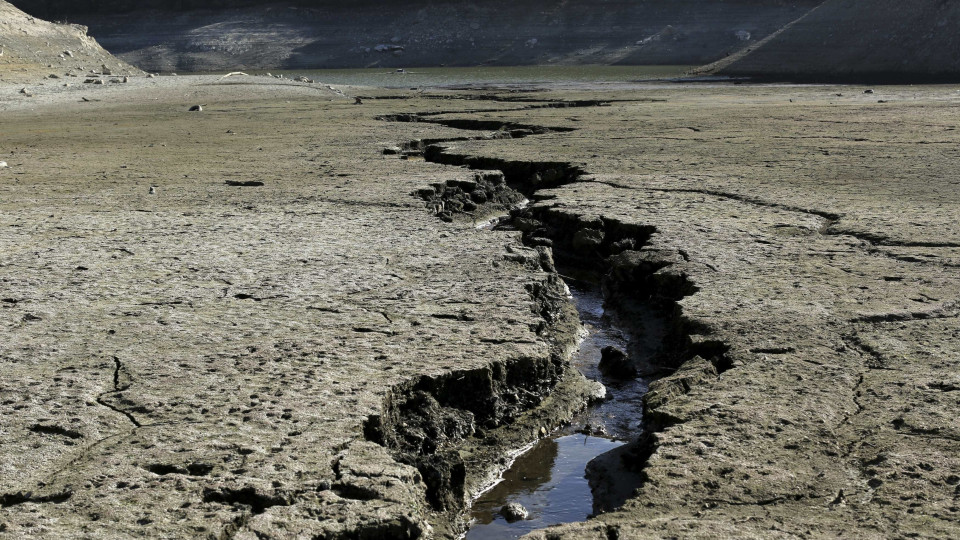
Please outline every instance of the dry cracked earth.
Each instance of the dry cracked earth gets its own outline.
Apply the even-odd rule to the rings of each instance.
[[[610,303],[646,302],[662,310],[672,326],[663,360],[668,368],[646,397],[645,432],[620,465],[642,478],[624,506],[588,520],[532,533],[533,538],[728,537],[955,537],[960,535],[960,349],[960,256],[957,91],[952,87],[884,87],[869,95],[854,87],[695,86],[651,85],[612,89],[422,93],[343,89],[366,97],[360,106],[320,85],[285,83],[263,78],[164,77],[113,89],[48,92],[38,86],[31,99],[4,88],[0,184],[0,435],[0,536],[50,538],[197,537],[270,538],[443,537],[457,534],[465,498],[494,474],[507,452],[561,424],[591,390],[565,362],[579,328],[554,268],[554,259],[601,270]],[[474,223],[516,202],[519,191],[533,201],[498,230],[478,230]]]

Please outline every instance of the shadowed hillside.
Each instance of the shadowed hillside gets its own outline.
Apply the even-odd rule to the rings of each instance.
[[[223,2],[219,0],[82,1],[16,0],[23,9],[88,25],[92,34],[112,52],[144,69],[192,71],[236,69],[387,67],[558,64],[697,65],[715,61],[761,39],[819,4],[821,0],[589,0],[516,2],[505,0],[463,1],[413,0],[389,3],[364,1],[324,0],[292,2]]]
[[[870,2],[855,0],[830,0],[797,21],[781,33],[742,57],[712,66],[714,74],[807,81],[889,82],[893,83],[955,81],[960,80],[960,2],[944,0],[877,0]]]

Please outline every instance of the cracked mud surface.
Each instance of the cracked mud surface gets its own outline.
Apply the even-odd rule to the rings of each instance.
[[[483,465],[579,408],[583,391],[561,392],[570,377],[562,360],[578,327],[565,304],[552,301],[556,280],[545,244],[559,256],[602,261],[613,294],[648,295],[673,308],[677,369],[651,385],[645,421],[653,428],[642,450],[625,458],[646,480],[625,506],[588,521],[532,534],[541,537],[739,536],[958,536],[957,368],[958,212],[956,93],[949,87],[885,88],[868,97],[849,87],[644,87],[601,92],[537,92],[522,97],[537,100],[604,100],[608,106],[563,108],[428,95],[379,101],[375,90],[362,107],[311,87],[186,78],[158,86],[137,86],[99,102],[77,103],[67,95],[22,106],[7,92],[0,180],[0,282],[2,286],[0,535],[12,537],[155,536],[262,537],[380,535],[443,535],[459,503],[457,490],[430,491],[456,482],[460,456],[466,493],[483,484]],[[534,202],[516,215],[533,225],[526,232],[478,231],[468,219],[437,220],[422,191],[476,182],[476,171],[381,153],[401,141],[463,139],[423,152],[431,159],[503,169],[508,183],[524,176],[514,164],[533,164],[523,189]],[[548,128],[534,136],[469,140],[497,125]],[[444,122],[383,122],[378,116],[424,113]],[[227,181],[262,181],[264,186],[230,186]],[[202,114],[185,112],[194,103],[206,103]],[[625,243],[621,231],[644,233]]]

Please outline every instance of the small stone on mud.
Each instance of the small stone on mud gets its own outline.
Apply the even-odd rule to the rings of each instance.
[[[637,371],[624,351],[612,346],[606,346],[601,351],[601,359],[598,367],[606,376],[618,379],[630,379],[637,376]]]
[[[514,503],[509,503],[501,508],[501,515],[509,522],[513,522],[527,519],[529,513],[527,509],[519,503],[513,502]]]
[[[194,105],[187,110],[190,112],[202,112],[203,110],[202,106],[200,105]]]
[[[229,180],[224,181],[228,186],[243,187],[254,187],[265,186],[264,182],[260,181],[245,181]]]

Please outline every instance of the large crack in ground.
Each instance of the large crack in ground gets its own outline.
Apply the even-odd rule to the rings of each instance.
[[[474,181],[444,181],[415,192],[441,220],[471,219],[475,222],[510,212],[499,225],[519,231],[524,245],[537,251],[539,267],[555,276],[546,288],[529,291],[550,325],[550,312],[570,307],[552,258],[568,268],[601,276],[606,302],[629,317],[640,309],[654,309],[666,319],[668,328],[659,362],[662,377],[644,400],[643,429],[627,447],[620,461],[633,463],[633,473],[642,478],[643,465],[657,447],[656,433],[681,420],[657,412],[657,407],[672,396],[683,393],[731,368],[727,345],[698,335],[705,332],[683,316],[676,301],[698,291],[685,274],[671,268],[676,262],[690,259],[685,252],[649,249],[649,241],[656,227],[631,224],[608,218],[587,220],[552,206],[524,209],[523,201],[541,199],[537,192],[584,181],[589,174],[578,166],[564,162],[542,161],[516,161],[452,152],[445,144],[469,140],[511,139],[576,130],[488,120],[434,118],[437,113],[378,116],[383,121],[427,122],[463,130],[484,131],[484,135],[410,141],[400,144],[402,157],[420,156],[428,162],[476,170]],[[452,373],[447,379],[462,379],[467,375],[485,382],[468,386],[480,389],[475,395],[452,397],[443,381],[423,379],[393,390],[384,405],[384,415],[368,418],[366,436],[393,450],[399,461],[416,465],[423,474],[431,504],[459,525],[446,530],[456,531],[463,525],[459,515],[469,494],[469,475],[490,475],[492,471],[464,468],[456,451],[479,427],[510,429],[510,415],[501,418],[503,389],[525,393],[534,399],[514,399],[512,411],[535,409],[560,381],[569,358],[569,348],[557,347],[550,366],[517,371],[515,376],[503,378],[504,366],[494,366],[474,374]],[[604,102],[572,102],[562,106],[581,107],[605,106]],[[599,505],[604,511],[613,509],[609,504]]]

